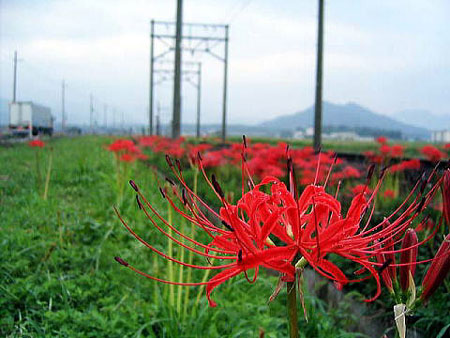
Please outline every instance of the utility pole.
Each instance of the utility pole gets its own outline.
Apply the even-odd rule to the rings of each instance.
[[[153,70],[154,68],[154,20],[151,20],[151,30],[150,57],[150,68],[149,89],[149,135],[153,135],[153,98],[154,80],[154,76],[153,78],[154,72]]]
[[[122,110],[121,115],[121,120],[122,130],[125,130],[124,119],[124,113]]]
[[[62,114],[61,112],[62,120],[62,130],[64,131],[66,128],[66,121],[65,104],[65,90],[66,84],[65,86],[65,81],[63,78],[62,83],[62,87],[61,104]]]
[[[106,103],[105,105],[104,103],[104,127],[106,131],[107,127],[107,108],[108,108]]]
[[[156,135],[159,136],[161,135],[160,124],[160,118],[161,108],[160,103],[158,100],[157,107],[156,124]]]
[[[16,98],[17,82],[17,51],[15,51],[14,54],[14,59],[13,64],[14,62],[14,67],[13,89],[13,98],[12,102],[14,103],[16,102]]]
[[[323,37],[324,21],[323,23],[324,15],[324,0],[318,0],[318,34],[317,57],[316,87],[315,100],[315,105],[314,128],[314,136],[313,145],[316,152],[320,150],[321,146],[322,118],[322,84],[323,74],[322,70],[323,66]]]
[[[225,43],[224,70],[223,91],[223,99],[222,120],[222,142],[225,143],[226,137],[226,122],[227,100],[227,90],[228,68],[228,51],[229,31],[229,27],[227,24],[225,27]]]
[[[200,117],[201,97],[201,63],[198,63],[198,69],[197,88],[197,120],[196,133],[196,137],[199,138],[200,136]]]
[[[94,95],[90,94],[90,131],[92,135],[93,131],[93,115],[94,111],[93,104],[93,96]]]
[[[173,105],[172,132],[172,138],[179,138],[181,131],[181,61],[182,57],[181,53],[182,27],[182,0],[177,0],[177,11],[176,28],[175,47],[174,82]]]

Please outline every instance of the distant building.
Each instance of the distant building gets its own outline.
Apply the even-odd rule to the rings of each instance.
[[[314,135],[314,129],[313,127],[309,127],[307,128],[306,128],[305,132],[305,136],[308,137],[313,137]]]
[[[323,132],[321,138],[331,140],[350,141],[372,141],[374,137],[370,136],[362,136],[357,133],[353,131],[337,131],[333,132]],[[310,127],[303,130],[298,130],[294,132],[293,137],[295,139],[310,139],[314,134],[314,128]]]
[[[449,143],[450,141],[450,130],[442,130],[438,131],[432,131],[431,138],[432,142],[437,143]]]
[[[347,132],[337,132],[325,133],[322,135],[324,139],[329,139],[347,141],[372,141],[373,139],[372,137],[362,136],[361,136],[354,132],[349,131]]]
[[[300,130],[298,130],[294,132],[292,137],[295,139],[302,139],[306,138],[305,135],[304,131]]]

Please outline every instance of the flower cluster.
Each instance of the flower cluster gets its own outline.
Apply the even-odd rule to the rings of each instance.
[[[447,154],[442,151],[436,147],[432,145],[426,145],[422,147],[420,151],[429,161],[434,162],[438,162],[447,157]]]
[[[143,154],[141,150],[133,141],[125,139],[117,139],[107,147],[108,150],[114,153],[117,159],[122,162],[133,162],[138,159],[142,159],[143,160],[147,159],[147,155]]]
[[[39,140],[33,140],[28,143],[28,145],[31,147],[35,147],[42,148],[46,145],[45,144],[43,141]]]
[[[186,156],[190,163],[196,163],[197,154],[200,153],[202,158],[202,164],[204,168],[217,168],[226,165],[230,165],[240,168],[242,147],[240,143],[231,143],[218,147],[213,147],[211,144],[205,143],[194,145],[187,143],[184,138],[179,138],[174,140],[158,136],[144,136],[139,139],[139,145],[143,147],[147,147],[156,153],[166,154],[177,159],[181,160]],[[281,178],[286,176],[286,166],[285,161],[287,149],[287,144],[281,142],[276,145],[271,145],[267,143],[254,143],[250,144],[246,152],[246,164],[250,172],[256,177],[261,179],[267,176],[273,176]],[[318,156],[314,151],[312,147],[306,147],[299,149],[291,149],[290,152],[295,166],[302,169],[299,173],[299,181],[301,185],[306,185],[311,183],[316,176],[316,164],[318,160]],[[350,165],[345,165],[343,161],[336,158],[334,153],[330,152],[321,153],[321,166],[318,173],[318,177],[323,180],[327,174],[331,166],[333,165],[335,173],[330,183],[332,185],[345,178],[359,178],[361,174],[360,170]]]
[[[364,152],[364,154],[368,159],[371,163],[382,164],[386,165],[389,160],[393,158],[402,158],[404,155],[404,151],[405,147],[400,144],[393,144],[391,147],[388,143],[388,138],[381,136],[375,139],[375,140],[379,145],[377,152],[371,151]]]
[[[392,173],[397,172],[401,172],[407,170],[416,170],[420,169],[421,165],[420,160],[418,159],[413,159],[409,160],[405,160],[395,164],[391,166],[390,170]]]
[[[144,136],[139,139],[140,146],[150,148],[153,152],[158,153],[164,153],[176,158],[182,158],[185,154],[185,148],[181,145],[186,141],[182,136],[175,140],[168,138],[155,135],[152,136]]]
[[[408,310],[413,309],[421,303],[426,303],[448,274],[450,270],[450,235],[446,236],[434,258],[430,260],[431,264],[423,278],[420,297],[416,300],[416,289],[414,281],[415,270],[417,262],[418,250],[420,243],[416,232],[420,232],[426,230],[427,239],[430,238],[429,232],[437,228],[432,220],[427,217],[414,229],[411,228],[407,230],[401,242],[401,249],[398,251],[400,262],[396,265],[396,258],[394,250],[386,253],[377,255],[377,261],[386,267],[381,273],[382,278],[386,286],[398,305],[405,303]],[[450,169],[446,169],[442,179],[442,197],[444,202],[444,206],[450,202]],[[448,224],[448,216],[444,211],[444,218]],[[399,266],[398,274],[395,266]],[[391,243],[385,245],[391,246]],[[394,248],[393,242],[391,247]]]
[[[407,295],[408,291],[415,298],[415,292],[411,292],[410,288],[415,288],[414,281],[415,268],[416,268],[419,243],[415,229],[408,229],[401,242],[400,259],[399,264],[396,264],[396,259],[393,253],[377,255],[377,261],[387,267],[381,273],[382,278],[385,285],[392,294],[395,294],[395,284],[399,282],[400,291],[403,295]],[[430,260],[432,262],[422,282],[422,290],[420,298],[425,303],[442,282],[448,273],[450,268],[450,235],[447,235],[440,247],[434,258]],[[395,265],[399,267],[399,271],[398,276]],[[427,262],[423,260],[421,263]]]
[[[416,248],[434,236],[438,227],[422,242],[405,245],[400,249],[395,248],[433,198],[443,179],[439,179],[426,191],[436,176],[435,170],[426,178],[419,179],[405,200],[393,213],[377,224],[370,223],[375,207],[374,201],[387,171],[382,171],[372,192],[368,193],[368,187],[374,172],[374,166],[370,167],[364,188],[354,196],[346,213],[337,198],[339,186],[334,196],[327,192],[327,184],[330,180],[331,168],[320,185],[320,155],[314,179],[300,194],[297,187],[293,162],[299,162],[288,155],[287,170],[289,186],[274,176],[267,176],[257,185],[252,179],[245,153],[241,149],[242,171],[242,195],[236,204],[229,203],[215,176],[209,179],[205,172],[201,156],[197,159],[201,171],[207,183],[214,191],[222,205],[219,211],[215,210],[190,189],[183,176],[180,161],[165,157],[180,186],[170,181],[172,194],[160,187],[161,193],[176,212],[207,234],[209,241],[204,243],[188,236],[164,219],[145,197],[134,181],[129,182],[136,192],[138,205],[155,228],[181,247],[208,259],[214,258],[218,265],[200,265],[187,263],[165,254],[136,234],[116,209],[116,212],[122,223],[131,234],[148,248],[168,260],[195,269],[220,271],[206,282],[182,283],[160,279],[137,269],[121,258],[116,256],[116,262],[150,279],[170,284],[194,286],[206,284],[206,294],[211,306],[217,306],[211,298],[211,293],[217,286],[243,272],[250,283],[257,279],[259,269],[263,267],[278,271],[282,281],[295,281],[297,269],[309,264],[320,274],[333,281],[339,289],[349,283],[375,278],[377,286],[377,293],[366,301],[372,301],[378,297],[381,291],[380,275],[388,265],[391,270],[399,266],[413,265],[423,262],[397,263],[391,259],[386,262],[378,261],[377,257],[391,257]],[[337,255],[357,265],[356,277],[349,277],[330,259],[330,255]],[[248,279],[248,270],[254,270],[253,280]],[[168,227],[174,235],[168,233]]]

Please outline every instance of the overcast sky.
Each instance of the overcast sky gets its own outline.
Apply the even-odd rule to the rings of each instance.
[[[0,41],[1,51],[0,98],[10,100],[12,96],[12,60],[14,49],[18,50],[20,61],[18,67],[18,100],[34,100],[50,106],[60,122],[61,79],[67,82],[66,97],[69,122],[87,122],[89,114],[89,95],[92,91],[98,121],[103,122],[103,105],[108,104],[109,111],[116,109],[116,121],[120,121],[120,112],[124,111],[126,122],[145,122],[148,103],[149,51],[150,19],[174,21],[176,0],[0,0]],[[372,1],[334,0],[326,1],[325,18],[324,99],[338,103],[355,102],[387,115],[406,109],[425,109],[437,114],[450,114],[450,0],[382,0]],[[280,115],[293,113],[311,105],[314,99],[317,5],[317,0],[184,0],[184,22],[230,23],[229,68],[229,123],[254,123]],[[184,58],[203,62],[202,113],[204,122],[220,122],[223,64],[207,54],[190,56]],[[194,122],[196,92],[189,83],[183,82],[183,122]],[[171,108],[172,83],[166,82],[157,87],[155,102],[160,102],[163,120],[168,121]],[[164,44],[157,41],[156,52],[164,51]],[[218,55],[222,52],[220,45],[213,49]],[[218,34],[212,31],[204,34]]]

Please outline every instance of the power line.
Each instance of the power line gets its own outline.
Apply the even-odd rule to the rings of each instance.
[[[232,12],[232,13],[225,22],[227,22],[230,24],[235,21],[240,14],[251,4],[252,0],[246,0],[248,1],[244,1],[241,7],[236,11]]]
[[[221,61],[224,65],[223,91],[222,100],[222,140],[225,141],[226,135],[227,89],[228,91],[228,56],[229,26],[220,24],[187,23],[183,23],[183,27],[187,33],[179,37],[179,46],[180,60],[182,51],[190,51],[193,55],[197,53],[203,53],[208,54]],[[153,108],[154,96],[153,92],[154,80],[154,63],[163,59],[177,48],[173,46],[173,42],[177,40],[177,36],[173,33],[173,28],[177,26],[177,23],[164,21],[159,21],[151,20],[151,46],[154,46],[154,41],[168,41],[165,45],[167,48],[155,56],[152,48],[150,60],[149,120],[153,121]],[[174,75],[174,83],[180,82],[178,86],[174,86],[174,95],[172,125],[172,137],[179,137],[181,126],[181,96],[178,92],[181,88],[181,59],[180,64],[178,68],[174,67],[175,71]],[[224,45],[223,56],[218,54],[211,49],[221,42]],[[179,109],[175,107],[179,104]]]
[[[58,111],[58,107],[61,107],[61,114],[62,124],[66,125],[67,119],[65,110],[67,101],[81,105],[86,103],[88,97],[92,96],[92,104],[95,105],[109,104],[111,106],[115,106],[96,96],[92,95],[87,89],[72,83],[71,81],[68,85],[65,80],[57,79],[33,64],[25,60],[17,59],[17,61],[23,61],[21,68],[25,69],[21,73],[34,78],[39,79],[40,83],[46,83],[51,86],[54,90],[49,89],[44,92],[48,96],[51,92],[54,99],[51,99],[52,103],[48,102],[47,103]],[[57,93],[61,87],[61,81],[64,81],[64,90],[61,94],[61,100],[59,105],[57,102]],[[68,101],[66,93],[66,89],[69,89],[70,96]],[[36,88],[42,89],[42,85]],[[78,99],[74,101],[74,95]]]

